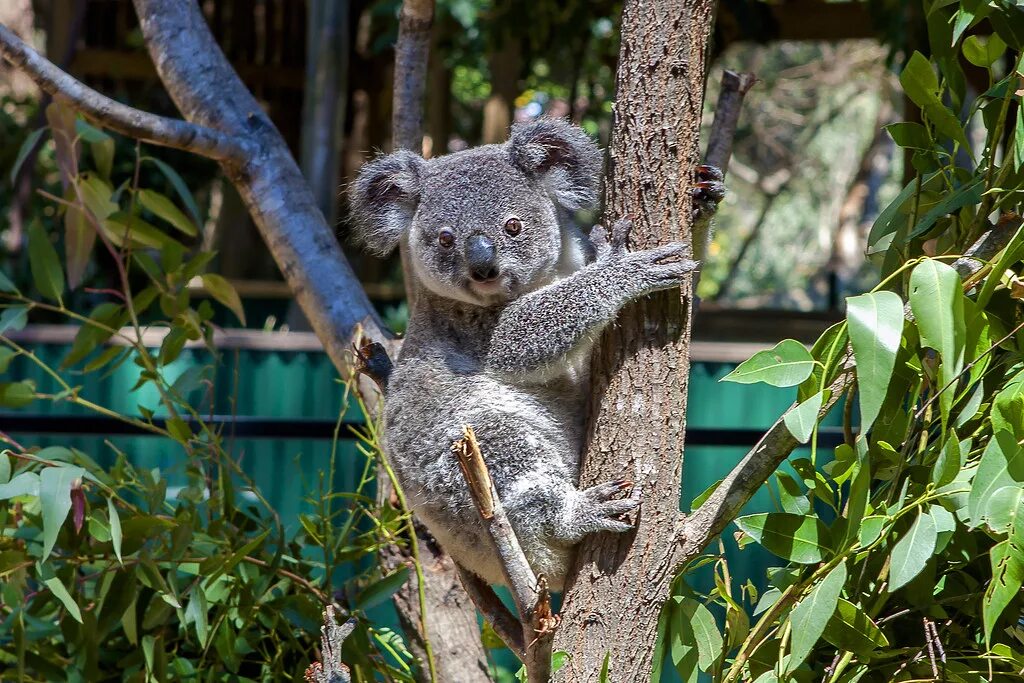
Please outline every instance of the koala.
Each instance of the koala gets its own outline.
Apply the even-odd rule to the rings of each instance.
[[[625,532],[633,527],[621,518],[639,505],[637,497],[622,497],[632,486],[625,478],[581,490],[577,485],[586,414],[590,349],[600,334],[626,303],[652,292],[679,286],[697,264],[684,258],[686,244],[674,243],[644,251],[627,251],[629,222],[618,222],[610,232],[596,226],[589,237],[571,221],[573,212],[597,204],[602,152],[582,130],[561,120],[543,119],[513,127],[509,140],[426,160],[405,149],[366,163],[349,190],[356,235],[371,251],[384,255],[403,244],[414,283],[408,331],[390,379],[385,397],[383,447],[414,511],[457,564],[491,584],[505,584],[500,562],[492,553],[451,445],[472,425],[498,495],[530,565],[555,590],[562,590],[574,547],[585,535],[602,531]],[[721,173],[705,168],[694,193],[703,221],[722,197]]]

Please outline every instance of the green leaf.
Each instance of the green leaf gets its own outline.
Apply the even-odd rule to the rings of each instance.
[[[189,236],[194,236],[198,235],[198,230],[182,212],[165,196],[155,191],[147,189],[142,189],[137,192],[136,196],[142,206],[170,224],[183,233]]]
[[[888,125],[884,127],[896,144],[903,148],[929,150],[933,148],[934,144],[930,137],[926,128],[922,125],[918,123],[908,122],[903,122]],[[909,187],[916,185],[916,182]]]
[[[0,292],[11,293],[17,293],[17,289],[12,281],[8,278],[9,277],[0,270]]]
[[[810,502],[807,496],[796,481],[787,473],[780,470],[775,473],[778,484],[778,490],[783,511],[801,516],[810,514],[811,510]]]
[[[65,236],[65,255],[68,287],[73,290],[77,288],[81,283],[90,260],[96,238],[96,232],[85,211],[75,204],[66,207],[63,220]]]
[[[799,564],[814,564],[822,561],[829,548],[828,530],[820,519],[812,516],[804,516],[787,513],[764,513],[740,517],[735,520],[738,527],[762,546],[777,556]]]
[[[869,248],[873,250],[883,238],[897,231],[898,227],[898,219],[902,217],[905,222],[906,218],[901,216],[901,210],[917,192],[918,186],[918,180],[911,180],[901,191],[898,196],[883,209],[872,226],[867,241]],[[923,188],[929,185],[933,179],[937,177],[939,173],[933,173],[921,179],[921,187]]]
[[[171,184],[188,211],[193,223],[198,226],[202,224],[199,209],[192,195],[187,186],[181,177],[174,169],[164,162],[156,158],[146,156],[141,159],[152,163],[161,171]]]
[[[959,441],[955,431],[951,431],[946,440],[931,471],[931,479],[936,487],[941,487],[953,481],[958,473],[963,463],[962,460]]]
[[[43,523],[43,554],[41,560],[45,562],[52,550],[60,530],[71,508],[71,489],[75,482],[83,477],[85,473],[84,468],[73,466],[45,467],[40,474],[40,499]]]
[[[36,287],[44,297],[58,302],[63,293],[65,284],[63,272],[59,259],[47,233],[40,222],[34,220],[28,229],[29,247],[29,257],[32,275]]]
[[[701,670],[706,671],[714,664],[722,653],[723,645],[723,640],[714,617],[705,605],[692,598],[684,596],[672,596],[678,614],[685,622],[693,636],[698,652],[698,665]]]
[[[119,563],[123,564],[122,553],[122,530],[119,516],[113,498],[107,498],[108,508],[108,513],[112,546]]]
[[[890,562],[890,592],[897,590],[913,580],[924,568],[928,561],[934,555],[937,539],[937,532],[935,524],[930,515],[925,512],[921,512],[909,530],[896,544],[892,552]]]
[[[6,451],[0,451],[0,486],[6,485],[10,481],[12,468],[10,458]]]
[[[27,323],[27,307],[23,306],[15,306],[4,309],[0,314],[0,334],[4,334],[8,331],[18,331],[24,328]]]
[[[897,294],[887,291],[881,291],[847,298],[847,314],[849,333],[854,354],[861,415],[861,433],[867,433],[879,413],[887,393],[902,335],[904,323],[903,301]]]
[[[21,408],[35,400],[35,386],[33,380],[23,380],[18,382],[0,383],[0,406],[12,408]]]
[[[10,172],[10,179],[12,185],[16,183],[21,168],[31,151],[39,140],[42,135],[46,132],[46,128],[40,128],[29,134],[22,143]]]
[[[746,384],[762,382],[778,387],[794,386],[804,381],[811,373],[814,367],[814,360],[804,345],[792,339],[780,341],[773,349],[760,351],[720,380]]]
[[[98,173],[104,178],[109,179],[112,172],[115,149],[115,144],[113,139],[108,137],[101,141],[90,144],[90,150]]]
[[[1009,432],[997,431],[987,445],[982,455],[977,472],[972,483],[967,502],[968,516],[972,527],[980,526],[984,521],[984,514],[987,508],[988,501],[994,492],[1005,486],[1024,483],[1024,451]]]
[[[876,648],[888,646],[888,641],[873,621],[859,607],[840,597],[835,612],[826,627],[823,636],[827,642],[842,650],[853,652],[861,658],[867,660]]]
[[[951,193],[944,196],[943,199],[930,208],[917,223],[907,237],[907,241],[922,235],[932,228],[938,220],[945,216],[953,213],[968,205],[975,205],[980,204],[985,188],[985,178],[978,178],[971,182],[961,186]]]
[[[83,174],[76,185],[79,197],[84,205],[94,217],[99,224],[119,209],[118,204],[112,200],[113,188],[104,180],[93,174]]]
[[[371,584],[361,591],[356,600],[356,604],[359,609],[366,610],[380,604],[389,598],[403,586],[409,580],[409,570],[408,566],[403,566]]]
[[[185,611],[185,622],[194,624],[200,647],[205,647],[209,637],[209,630],[207,618],[208,608],[206,598],[202,589],[198,586],[190,593],[188,604]]]
[[[910,278],[910,303],[920,335],[922,345],[937,350],[941,359],[939,373],[940,391],[962,370],[966,334],[962,288],[960,277],[953,268],[934,259],[928,259],[915,266]],[[943,421],[947,420],[954,396],[953,386],[941,393],[939,400]]]
[[[933,68],[926,57],[915,51],[900,76],[900,81],[906,95],[921,108],[924,114],[940,133],[956,141],[966,149],[970,150],[970,146],[962,126],[954,114],[946,108],[939,96],[939,83]]]
[[[964,42],[962,48],[964,56],[971,64],[984,68],[988,68],[996,62],[1006,50],[1006,44],[996,33],[989,36],[972,35],[967,37]]]
[[[23,496],[38,496],[40,488],[40,480],[38,475],[34,472],[23,472],[6,483],[0,485],[0,500],[7,500]]]
[[[785,425],[792,435],[801,443],[805,443],[809,440],[814,429],[818,422],[818,418],[824,397],[824,391],[815,394],[786,413],[783,418]]]
[[[1018,516],[1021,511],[1021,505],[1024,500],[1024,489],[1020,486],[1006,486],[998,489],[993,493],[987,502],[984,517],[988,525],[994,533],[1001,534],[1008,533],[1017,522]]]
[[[133,248],[148,248],[161,249],[171,242],[172,238],[156,227],[137,216],[133,216],[125,212],[117,211],[108,216],[101,224],[101,229],[107,238],[117,247],[131,246]]]
[[[215,299],[234,313],[243,326],[245,325],[245,319],[244,310],[240,299],[235,289],[226,279],[219,275],[208,273],[201,276],[204,287],[210,294]]]
[[[44,580],[44,583],[58,600],[63,604],[73,618],[81,624],[84,623],[78,605],[57,576]]]
[[[1024,582],[1024,567],[1011,544],[1011,540],[1004,540],[994,545],[989,552],[992,571],[992,578],[985,590],[983,601],[983,621],[986,644],[990,646],[992,633],[1000,617],[1010,603],[1019,593]]]
[[[787,670],[794,670],[802,664],[823,633],[835,610],[847,577],[846,564],[840,563],[821,580],[805,598],[799,602],[793,610],[790,617],[791,635],[791,656],[787,665]]]

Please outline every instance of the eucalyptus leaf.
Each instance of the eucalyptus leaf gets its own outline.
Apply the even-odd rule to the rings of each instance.
[[[937,532],[934,521],[927,512],[920,512],[916,520],[907,532],[896,544],[893,549],[890,560],[890,581],[889,590],[894,591],[900,589],[916,577],[924,568],[928,561],[934,555],[937,539]]]
[[[52,577],[44,581],[44,583],[58,600],[62,603],[72,617],[81,624],[84,623],[82,617],[79,607],[58,577]]]
[[[798,564],[814,564],[822,561],[829,550],[829,533],[822,521],[815,516],[804,516],[787,513],[763,513],[736,518],[736,524],[741,530],[769,551],[782,558]]]
[[[60,301],[65,285],[63,270],[55,249],[46,231],[40,222],[34,221],[28,229],[29,249],[29,259],[34,283],[36,287],[43,296],[54,301]]]
[[[904,312],[903,301],[897,294],[887,291],[878,291],[847,299],[847,315],[850,337],[856,365],[857,384],[861,414],[861,433],[867,433],[877,416],[884,402],[893,373],[904,325]]]
[[[42,510],[43,528],[43,547],[42,562],[46,561],[52,551],[59,532],[71,509],[71,487],[85,475],[85,469],[75,466],[45,467],[40,474],[39,496]]]
[[[720,380],[745,384],[762,382],[778,387],[794,386],[804,381],[811,373],[814,367],[814,359],[803,344],[790,338],[780,342],[771,349],[759,351]]]
[[[786,670],[792,670],[803,663],[823,633],[835,610],[847,577],[846,564],[840,563],[821,580],[794,608],[790,617],[791,639],[791,656]]]
[[[798,442],[805,443],[809,440],[818,422],[819,412],[823,403],[824,390],[812,396],[787,412],[784,416],[784,424]]]

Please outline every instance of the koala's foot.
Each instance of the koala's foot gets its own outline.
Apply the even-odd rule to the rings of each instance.
[[[631,530],[634,525],[620,519],[623,515],[635,509],[640,503],[639,499],[617,497],[632,488],[633,482],[626,480],[619,480],[597,485],[580,492],[571,524],[579,537],[601,531],[623,532]]]
[[[697,182],[691,190],[694,199],[693,206],[693,222],[703,219],[707,219],[714,215],[719,204],[725,196],[726,190],[723,172],[715,166],[702,165],[697,168]]]
[[[632,221],[628,219],[619,219],[613,224],[611,234],[600,224],[594,225],[590,233],[590,239],[598,259],[604,259],[610,256],[617,256],[623,254],[626,250],[626,244],[632,228]]]

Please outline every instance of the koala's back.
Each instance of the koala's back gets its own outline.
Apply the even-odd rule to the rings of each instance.
[[[391,378],[385,408],[385,446],[413,508],[452,558],[490,582],[503,583],[500,566],[484,541],[478,517],[451,446],[462,434],[466,424],[474,428],[496,489],[507,509],[530,511],[513,522],[525,539],[524,548],[535,571],[559,577],[564,571],[570,549],[544,542],[549,535],[545,525],[560,511],[544,509],[546,497],[538,494],[554,482],[576,482],[582,430],[582,403],[585,379],[571,374],[541,385],[523,387],[479,371],[478,363],[472,356],[456,352],[436,338],[428,349],[416,348],[413,334],[410,347],[404,350]]]

